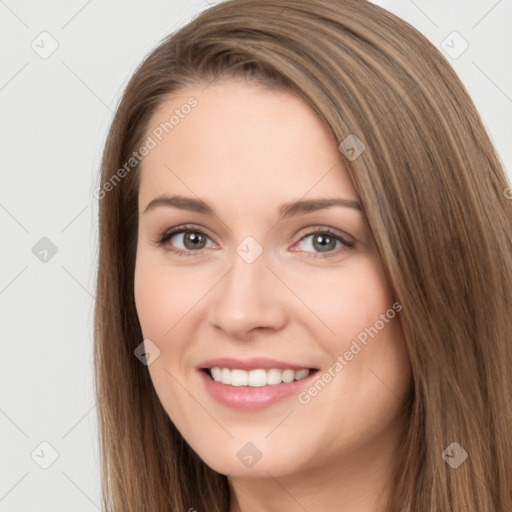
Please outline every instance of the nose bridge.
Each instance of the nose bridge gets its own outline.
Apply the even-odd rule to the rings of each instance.
[[[217,293],[211,304],[210,321],[232,335],[242,337],[249,331],[257,327],[276,328],[285,321],[285,312],[282,285],[267,265],[271,266],[268,255],[261,245],[251,237],[246,237],[235,249],[230,260],[231,269],[225,276],[219,284]]]
[[[267,254],[260,245],[256,246],[254,241],[243,241],[236,249],[230,261],[231,265],[231,270],[226,277],[223,288],[222,299],[231,300],[235,302],[229,306],[233,308],[236,304],[240,304],[240,309],[251,306],[256,308],[259,302],[261,304],[270,302],[264,297],[268,290],[268,281],[273,275],[267,267],[268,261]]]

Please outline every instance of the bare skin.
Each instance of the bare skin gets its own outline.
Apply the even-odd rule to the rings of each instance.
[[[383,512],[390,488],[390,477],[400,440],[402,402],[411,386],[411,374],[396,302],[384,275],[361,210],[347,206],[335,206],[280,219],[279,205],[293,201],[332,198],[359,201],[337,143],[319,119],[301,99],[286,91],[270,91],[242,81],[216,81],[203,91],[204,86],[182,90],[164,101],[149,123],[148,134],[192,96],[199,102],[143,159],[139,195],[139,225],[135,279],[136,306],[144,336],[158,347],[160,354],[148,368],[158,396],[172,421],[196,453],[213,469],[228,476],[232,492],[230,512],[275,512],[342,510],[346,512]],[[332,377],[314,392],[312,380],[300,391],[259,410],[240,410],[218,402],[206,389],[204,375],[196,367],[204,360],[221,357],[248,358],[265,357],[317,369],[316,379],[327,373]],[[213,215],[159,205],[144,212],[151,200],[164,194],[200,199],[212,207]],[[256,446],[261,458],[250,467],[241,459],[240,450],[249,443]],[[184,224],[193,224],[159,246],[155,242],[161,233]],[[248,236],[253,244],[240,246],[253,255],[259,246],[263,252],[250,264],[236,250]],[[372,325],[377,332],[356,349],[354,344]],[[333,368],[340,355],[344,362],[341,370]]]

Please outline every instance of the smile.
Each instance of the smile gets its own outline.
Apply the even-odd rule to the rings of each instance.
[[[237,369],[214,367],[207,370],[212,379],[216,382],[236,387],[242,386],[257,387],[272,386],[284,383],[290,383],[301,380],[310,374],[310,369],[303,369],[299,370],[274,368],[268,369],[256,369],[248,371],[241,369]]]
[[[306,388],[319,370],[315,369],[299,368],[295,369],[289,368],[257,368],[245,370],[238,368],[230,368],[218,366],[200,368],[198,373],[208,394],[218,403],[228,408],[246,411],[255,411],[264,409],[291,396],[295,396]]]

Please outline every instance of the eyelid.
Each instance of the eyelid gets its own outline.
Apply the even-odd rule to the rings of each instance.
[[[350,235],[336,229],[316,224],[305,227],[300,231],[305,232],[294,245],[298,244],[308,237],[318,233],[330,235],[342,243],[342,248],[324,253],[307,251],[291,251],[294,252],[304,252],[308,258],[326,258],[339,256],[340,252],[344,252],[355,247],[356,243]],[[154,243],[159,246],[165,246],[166,242],[175,235],[182,234],[188,231],[200,233],[204,235],[211,240],[217,245],[212,239],[207,230],[194,224],[182,224],[159,233]],[[197,250],[185,250],[166,247],[166,251],[182,256],[199,256],[203,254],[206,248],[202,248]]]
[[[154,241],[155,244],[159,246],[165,246],[166,242],[171,238],[176,235],[185,233],[189,231],[200,233],[204,235],[211,240],[212,238],[209,234],[204,228],[197,226],[193,224],[182,224],[169,229],[166,229],[159,233]],[[183,255],[198,255],[202,254],[205,248],[200,249],[196,251],[177,249],[166,248],[166,250]],[[217,245],[214,241],[213,243]]]
[[[301,236],[294,246],[300,243],[305,239],[316,234],[326,234],[334,238],[342,244],[342,247],[325,253],[320,252],[302,251],[291,251],[294,252],[303,252],[306,258],[319,259],[317,258],[325,259],[338,257],[351,249],[355,248],[356,244],[351,236],[333,228],[325,226],[316,225],[303,228],[308,231]]]
[[[316,224],[312,224],[301,229],[298,233],[303,233],[300,237],[300,241],[306,236],[316,233],[328,233],[340,238],[344,240],[345,243],[356,244],[356,239],[352,236],[345,232],[335,228],[330,227],[326,225]]]

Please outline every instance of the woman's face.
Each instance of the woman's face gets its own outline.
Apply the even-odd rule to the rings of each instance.
[[[396,303],[383,273],[337,141],[305,103],[290,92],[267,90],[241,81],[216,81],[203,91],[201,87],[181,90],[162,104],[149,123],[140,179],[138,244],[135,274],[135,301],[149,359],[148,370],[161,403],[178,430],[198,455],[215,471],[233,476],[265,477],[289,474],[327,464],[339,465],[350,460],[360,462],[366,453],[370,458],[395,448],[401,422],[399,415],[412,379],[400,325],[400,304]],[[160,238],[174,228],[179,228],[159,245]],[[340,201],[328,207],[317,201]]]

